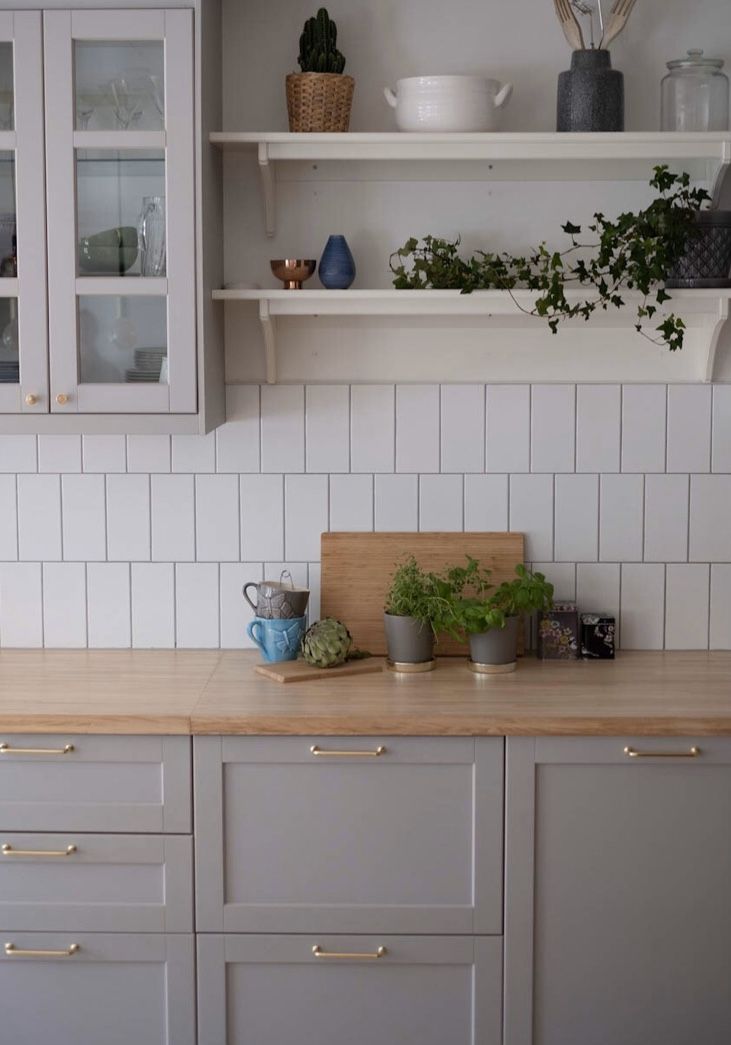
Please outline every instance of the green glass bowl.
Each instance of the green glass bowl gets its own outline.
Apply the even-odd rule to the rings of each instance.
[[[135,264],[138,254],[138,236],[135,227],[127,226],[107,230],[81,239],[79,243],[79,270],[83,275],[123,275]]]

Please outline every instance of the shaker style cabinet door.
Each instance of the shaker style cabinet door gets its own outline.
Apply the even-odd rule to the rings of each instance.
[[[36,11],[0,11],[0,413],[45,413],[49,410],[48,379],[44,167],[43,86],[41,15]]]
[[[0,938],[0,1039],[9,1045],[195,1045],[195,996],[194,939],[192,935],[41,933],[4,932]]]
[[[690,1045],[728,1045],[731,1022],[731,740],[720,738],[574,738],[507,739],[505,990],[505,1045]]]
[[[58,413],[193,413],[197,410],[195,304],[193,47],[191,10],[129,10],[123,11],[65,10],[44,12],[47,165],[51,410]]]
[[[502,948],[499,938],[480,937],[308,936],[224,936],[198,935],[198,981],[199,1045],[333,1045],[500,1045]]]
[[[502,933],[503,803],[503,738],[311,737],[195,737],[197,929],[204,932],[299,932]]]

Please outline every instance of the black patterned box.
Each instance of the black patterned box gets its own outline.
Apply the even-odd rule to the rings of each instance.
[[[576,604],[572,602],[557,602],[551,611],[539,615],[538,620],[537,647],[537,655],[539,659],[562,660],[577,659],[579,655],[579,624]]]
[[[582,613],[580,619],[581,655],[583,659],[614,659],[615,653],[615,638],[616,624],[615,619],[612,615],[605,613]]]

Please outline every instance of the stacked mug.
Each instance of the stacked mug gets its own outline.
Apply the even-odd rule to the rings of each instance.
[[[243,587],[242,592],[244,597],[254,611],[256,617],[247,625],[247,634],[260,650],[265,661],[278,662],[296,659],[306,627],[305,615],[310,593],[309,589],[295,587],[289,571],[283,571],[279,581],[248,582]],[[252,587],[255,591],[255,600],[247,593]]]

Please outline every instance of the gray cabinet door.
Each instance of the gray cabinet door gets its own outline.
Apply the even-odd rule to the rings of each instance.
[[[193,932],[192,838],[188,836],[61,834],[23,834],[0,832],[0,927],[6,930],[113,932]]]
[[[194,937],[190,936],[26,933],[3,933],[0,951],[0,1001],[1,1039],[9,1045],[39,1045],[53,1042],[63,1045],[195,1045]],[[75,943],[79,949],[68,957],[68,951]],[[23,955],[23,951],[51,953]]]
[[[488,937],[297,936],[211,935],[198,936],[198,977],[199,1045],[299,1045],[306,1040],[328,1045],[499,1045],[501,1037],[501,940]],[[380,949],[385,948],[383,956],[374,960],[363,957]],[[318,947],[327,957],[316,957],[312,948]]]
[[[731,741],[717,738],[509,739],[507,743],[505,998],[506,1045],[690,1045],[728,1045],[731,1025]]]
[[[502,933],[503,740],[462,738],[293,738],[195,737],[197,925],[201,931],[296,932]]]
[[[189,737],[0,734],[0,831],[62,831],[184,833],[191,831],[191,791],[190,742]]]

